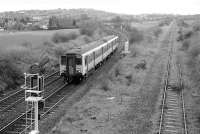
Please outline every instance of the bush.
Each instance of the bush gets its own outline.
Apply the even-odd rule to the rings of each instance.
[[[34,54],[33,51],[32,51],[29,49],[21,47],[17,47],[17,48],[14,47],[10,49],[4,53],[4,57],[8,57],[6,58],[8,59],[13,63],[22,63],[31,64],[37,61],[38,59],[38,55]]]
[[[55,44],[56,43],[68,42],[69,40],[73,40],[77,38],[78,35],[74,32],[69,33],[57,32],[53,35],[52,40]]]
[[[84,40],[86,44],[87,43],[91,42],[91,41],[90,37],[86,36],[84,36]]]
[[[61,47],[56,47],[54,52],[57,59],[58,58],[61,56],[65,54],[65,50]]]
[[[54,47],[54,44],[52,42],[46,41],[42,44],[46,47],[51,47],[49,48]]]
[[[185,40],[182,45],[181,50],[186,51],[184,50],[188,50],[190,44],[190,40]]]
[[[162,29],[160,28],[155,28],[153,32],[153,33],[155,37],[160,37],[158,36],[162,33]]]
[[[197,24],[193,26],[193,30],[196,31],[200,31],[200,25],[198,24]]]
[[[143,33],[141,31],[137,30],[138,29],[133,27],[128,30],[129,43],[131,44],[135,42],[139,42],[143,40]]]
[[[169,19],[167,20],[163,20],[157,25],[160,27],[164,26],[168,26],[171,22],[171,20]]]
[[[135,67],[135,69],[140,69],[145,70],[146,68],[146,61],[144,60],[142,60],[140,64],[139,62]]]
[[[99,27],[101,27],[97,25],[97,22],[88,22],[80,25],[80,29],[79,29],[81,34],[83,35],[92,36],[93,36],[93,35],[98,28]]]
[[[191,56],[191,60],[195,60],[193,59],[196,58],[200,53],[200,45],[199,44],[192,46],[189,50],[189,55]]]
[[[109,87],[109,83],[108,80],[106,80],[104,79],[101,84],[101,88],[105,91],[110,91],[112,89]]]
[[[183,33],[184,32],[179,32],[179,37],[178,35],[177,41],[182,41],[186,40],[190,38],[194,35],[194,32],[192,31],[186,31]]]
[[[6,89],[15,88],[15,87],[20,85],[22,83],[23,77],[22,73],[10,60],[1,58],[0,61],[0,82],[1,80],[4,84],[4,88]]]
[[[189,31],[184,34],[184,39],[188,39],[189,38],[193,35],[193,31]]]
[[[30,42],[26,42],[28,41],[24,42],[20,45],[26,48],[32,48],[32,43]]]
[[[130,74],[126,76],[127,81],[128,79],[127,85],[129,86],[132,82],[132,78],[133,80],[132,74]]]
[[[121,75],[120,68],[118,65],[115,69],[115,77],[119,77],[117,76]]]
[[[91,36],[93,35],[94,31],[92,28],[87,27],[83,27],[80,29],[80,33],[84,35]]]

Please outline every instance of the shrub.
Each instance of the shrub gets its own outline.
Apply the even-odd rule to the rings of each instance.
[[[56,47],[54,52],[56,57],[58,58],[63,55],[65,54],[65,50],[61,47]]]
[[[46,41],[42,44],[46,47],[54,47],[54,44],[51,42]]]
[[[186,31],[183,33],[184,32],[180,32],[178,37],[177,40],[178,41],[183,41],[190,38],[194,35],[194,31]]]
[[[117,77],[121,74],[120,71],[120,67],[118,65],[115,69],[115,77]]]
[[[160,37],[158,36],[162,33],[162,29],[160,28],[155,28],[153,32],[153,33],[155,37]]]
[[[38,59],[38,55],[34,54],[33,51],[30,50],[26,48],[18,47],[16,48],[14,47],[10,49],[4,53],[4,57],[8,57],[6,58],[8,59],[13,63],[19,63],[23,62],[21,63],[31,64],[37,61]]]
[[[142,60],[140,64],[139,62],[135,67],[135,69],[140,69],[145,70],[146,68],[146,61],[144,60]]]
[[[129,43],[131,44],[135,42],[139,42],[143,40],[143,33],[140,31],[136,29],[138,28],[131,28],[129,31],[128,38],[129,36]]]
[[[20,45],[26,48],[32,48],[32,43],[30,42],[26,42],[28,41],[24,42]]]
[[[87,43],[91,42],[91,41],[90,37],[86,36],[84,36],[84,40],[86,44]]]
[[[1,58],[0,61],[0,80],[4,83],[4,87],[5,89],[14,88],[22,83],[23,76],[21,71],[17,68],[15,64],[13,64],[10,60]]]
[[[167,20],[163,20],[157,25],[160,27],[164,26],[168,26],[170,24],[171,20],[169,19]]]
[[[189,50],[189,55],[190,55],[192,60],[194,60],[194,58],[196,58],[200,53],[200,45],[196,45],[192,46]]]
[[[94,31],[94,29],[89,27],[83,27],[80,29],[80,33],[84,35],[91,36],[93,35]]]
[[[101,88],[105,91],[110,91],[112,89],[109,87],[109,83],[108,80],[104,79],[101,84]]]
[[[93,36],[93,35],[98,28],[99,27],[101,26],[98,26],[97,22],[87,22],[85,23],[80,25],[80,29],[79,29],[81,34],[83,35],[92,36]]]
[[[132,82],[132,78],[133,80],[132,74],[130,74],[126,76],[127,81],[128,79],[127,85],[130,85]]]
[[[193,31],[189,31],[184,34],[184,39],[188,39],[189,38],[193,35]]]
[[[61,32],[57,32],[53,35],[52,40],[55,44],[56,43],[68,42],[69,40],[73,40],[77,38],[78,35],[74,32],[66,33]]]
[[[184,50],[188,50],[190,44],[190,40],[185,40],[182,45],[181,50],[186,51]]]
[[[193,30],[196,31],[200,31],[200,25],[198,24],[197,24],[193,26]]]

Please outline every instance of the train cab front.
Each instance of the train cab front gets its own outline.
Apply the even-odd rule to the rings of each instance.
[[[67,81],[69,83],[73,82],[77,83],[78,81],[79,83],[82,78],[82,60],[81,55],[73,53],[68,53],[64,56],[61,56],[61,60],[60,71],[61,76],[64,76],[66,82]]]

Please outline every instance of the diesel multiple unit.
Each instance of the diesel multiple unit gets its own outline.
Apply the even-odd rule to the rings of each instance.
[[[116,50],[119,43],[119,37],[117,36],[112,35],[103,38],[97,41],[90,43],[86,45],[82,48],[77,49],[73,49],[68,52],[64,55],[61,56],[60,61],[60,75],[64,77],[67,82],[76,81],[81,81],[85,76],[86,78],[89,72],[97,67],[102,64],[102,62],[110,56]]]

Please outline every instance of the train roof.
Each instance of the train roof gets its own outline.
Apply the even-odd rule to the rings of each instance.
[[[94,41],[83,46],[78,48],[74,48],[71,50],[66,53],[70,53],[81,54],[81,55],[99,46],[112,39],[117,36],[113,35],[109,35],[111,36],[107,36],[100,39],[96,41]]]

